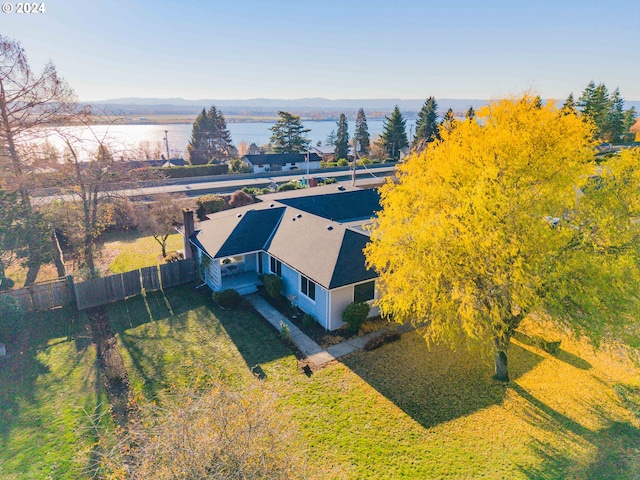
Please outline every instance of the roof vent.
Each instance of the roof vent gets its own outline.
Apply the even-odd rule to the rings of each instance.
[[[333,226],[329,225],[326,227],[329,231],[333,230]]]
[[[295,217],[300,218],[303,216],[300,214],[301,213],[297,214],[297,216]]]
[[[237,215],[237,218],[241,218],[242,216],[241,212],[240,214],[239,212]]]
[[[345,187],[343,186],[339,186],[338,185],[337,190],[342,191],[346,190],[345,189]]]
[[[270,207],[272,208],[276,205],[273,203],[269,204]]]
[[[295,221],[296,219],[296,217],[294,217],[293,216],[292,221]]]

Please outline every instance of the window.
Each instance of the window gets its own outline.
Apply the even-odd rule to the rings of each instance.
[[[374,299],[375,291],[375,281],[371,281],[365,283],[354,286],[354,302],[358,303],[362,302],[366,302]]]
[[[312,281],[305,277],[306,276],[301,275],[301,286],[300,291],[305,295],[312,300],[315,300],[315,296],[316,284]]]
[[[270,271],[280,277],[282,276],[282,265],[280,261],[273,257],[270,257]]]

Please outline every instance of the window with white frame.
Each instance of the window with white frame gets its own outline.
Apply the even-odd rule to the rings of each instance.
[[[354,302],[358,303],[362,302],[366,302],[374,299],[375,293],[375,281],[372,281],[360,284],[354,286]]]
[[[303,294],[312,300],[315,300],[316,284],[303,275],[300,275],[301,282],[300,286],[300,290],[302,294]]]

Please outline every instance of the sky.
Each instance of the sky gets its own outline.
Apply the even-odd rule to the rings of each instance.
[[[144,97],[200,99],[296,98],[321,97],[332,99],[398,98],[405,99],[437,98],[490,99],[532,90],[544,98],[565,99],[572,91],[577,97],[591,79],[611,89],[618,87],[626,100],[640,100],[640,50],[637,45],[640,28],[640,0],[533,0],[380,1],[320,0],[128,1],[44,0],[45,13],[18,14],[15,0],[4,1],[12,6],[12,13],[0,13],[0,34],[21,42],[33,69],[39,71],[49,59],[84,102],[125,97]]]

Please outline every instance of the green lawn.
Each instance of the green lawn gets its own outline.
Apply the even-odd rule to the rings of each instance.
[[[95,350],[87,336],[85,328],[74,311],[58,310],[28,318],[29,325],[19,343],[22,347],[9,346],[11,357],[0,362],[0,479],[79,478],[90,462],[98,437],[91,420],[98,418],[97,429],[108,437],[111,424],[108,414],[108,402],[104,393],[96,366]]]
[[[509,356],[513,381],[506,387],[491,381],[491,361],[475,354],[438,347],[428,348],[419,332],[405,334],[401,340],[370,352],[359,353],[313,373],[310,377],[300,373],[296,359],[266,324],[246,311],[221,310],[211,306],[210,300],[184,286],[111,305],[107,310],[138,402],[161,402],[168,388],[193,385],[202,376],[216,376],[239,386],[256,381],[249,369],[259,363],[266,375],[265,386],[279,395],[279,407],[295,424],[298,449],[306,454],[309,478],[358,478],[629,479],[640,478],[640,420],[631,413],[637,400],[638,369],[614,360],[605,353],[596,354],[575,342],[563,341],[562,350],[554,356],[524,343],[514,342]],[[79,434],[86,422],[81,409],[92,410],[103,398],[96,383],[93,348],[79,346],[60,335],[49,335],[51,344],[31,353],[25,375],[2,368],[1,400],[11,411],[2,415],[2,447],[0,452],[1,478],[39,478],[49,471],[53,478],[66,478],[79,463],[72,451],[87,451],[93,439]],[[623,405],[613,386],[628,385]],[[58,462],[58,471],[53,472],[53,459]]]
[[[509,356],[514,380],[507,388],[492,381],[491,361],[462,351],[454,352],[442,347],[428,348],[418,332],[404,335],[401,341],[371,352],[357,354],[306,377],[298,372],[297,361],[263,322],[244,312],[213,309],[207,298],[178,287],[165,296],[161,293],[116,304],[109,309],[135,393],[144,401],[161,400],[163,389],[172,385],[190,385],[196,375],[221,375],[231,382],[253,382],[249,367],[259,363],[266,374],[266,384],[279,393],[282,406],[298,426],[299,443],[306,448],[311,477],[324,478],[637,478],[640,473],[640,432],[638,422],[614,394],[614,383],[633,382],[639,372],[614,363],[607,356],[588,353],[582,358],[564,349],[555,357],[531,346],[515,342]],[[568,344],[567,349],[580,346]]]
[[[134,234],[121,234],[112,240],[108,239],[103,243],[103,254],[113,259],[108,266],[109,272],[106,274],[119,273],[123,273],[132,270],[164,263],[161,254],[161,245],[151,236],[141,237]],[[183,237],[177,233],[168,236],[166,249],[167,253],[178,250],[183,248]]]

